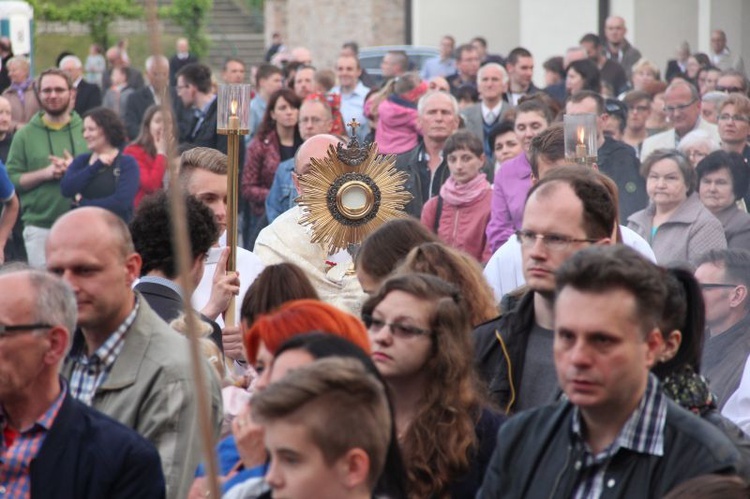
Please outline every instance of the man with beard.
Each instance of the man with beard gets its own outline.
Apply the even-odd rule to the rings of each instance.
[[[83,138],[81,117],[70,109],[72,86],[69,76],[61,70],[53,68],[45,71],[39,76],[39,92],[43,112],[34,116],[29,123],[15,134],[8,157],[7,171],[23,206],[22,219],[24,224],[23,237],[29,263],[33,267],[45,267],[45,243],[52,224],[70,209],[70,200],[62,196],[60,189],[60,180],[74,157],[88,150]]]

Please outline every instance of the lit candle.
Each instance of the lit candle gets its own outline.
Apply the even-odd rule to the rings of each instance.
[[[585,144],[585,132],[584,127],[579,127],[577,131],[578,141],[576,148],[576,157],[581,159],[587,157],[587,147]]]
[[[232,100],[230,106],[230,115],[228,121],[228,129],[233,130],[239,130],[240,125],[239,118],[237,114],[238,103],[237,100]]]

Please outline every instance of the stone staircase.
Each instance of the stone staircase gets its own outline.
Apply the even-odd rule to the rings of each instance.
[[[248,67],[248,78],[249,76],[249,66],[258,64],[263,61],[265,50],[265,44],[263,32],[263,14],[249,11],[243,4],[241,0],[214,0],[214,6],[208,23],[207,30],[211,44],[208,57],[205,62],[216,72],[220,71],[227,56],[242,59]]]

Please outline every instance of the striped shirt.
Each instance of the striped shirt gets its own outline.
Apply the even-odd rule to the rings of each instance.
[[[645,393],[638,407],[631,415],[612,444],[597,455],[591,455],[582,433],[581,415],[578,407],[574,408],[572,423],[573,441],[585,449],[581,459],[574,463],[574,467],[578,474],[578,481],[572,497],[576,499],[594,499],[600,497],[605,487],[612,488],[617,484],[615,478],[606,479],[607,468],[611,460],[621,448],[627,449],[640,453],[663,457],[664,451],[664,429],[666,421],[667,405],[664,395],[655,376],[650,374]]]
[[[61,381],[61,392],[49,408],[28,428],[18,431],[9,427],[2,407],[0,407],[0,425],[3,435],[0,457],[0,497],[18,499],[30,497],[30,463],[35,458],[42,446],[46,436],[53,424],[65,397],[67,391],[64,381]]]
[[[130,313],[117,329],[90,357],[86,355],[85,348],[81,348],[79,352],[72,352],[71,357],[73,361],[73,366],[70,378],[70,393],[74,398],[87,405],[91,406],[96,391],[106,380],[116,360],[124,346],[126,333],[134,321],[139,307],[138,297],[136,296],[135,305]]]

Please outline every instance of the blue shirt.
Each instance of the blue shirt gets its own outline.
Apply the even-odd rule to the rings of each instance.
[[[262,121],[267,105],[266,101],[258,94],[250,101],[250,130],[245,143],[249,144],[249,142],[254,136],[258,128]]]
[[[351,93],[346,94],[342,93],[341,89],[338,85],[332,89],[332,93],[339,93],[341,96],[341,112],[345,127],[348,136],[350,132],[348,125],[352,119],[356,119],[360,125],[356,131],[357,138],[362,144],[369,131],[368,119],[364,115],[364,110],[365,98],[371,89],[358,80],[358,84]]]
[[[292,180],[292,176],[294,173],[294,158],[290,158],[280,163],[274,175],[274,178],[265,202],[266,214],[269,224],[282,213],[295,206],[298,194]]]
[[[457,72],[456,67],[456,62],[454,58],[443,59],[439,56],[425,60],[420,76],[425,80],[429,80],[434,77],[440,76],[445,77],[455,74]]]
[[[15,192],[14,187],[8,175],[7,170],[4,164],[0,160],[0,202],[4,203],[9,201],[13,196]]]

